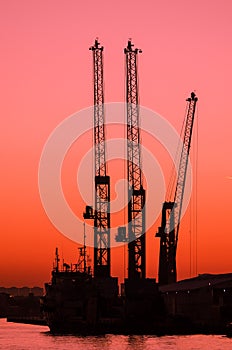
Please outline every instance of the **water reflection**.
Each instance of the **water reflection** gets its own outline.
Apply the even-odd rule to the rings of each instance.
[[[135,335],[123,336],[112,335],[98,336],[88,336],[84,337],[69,335],[65,336],[51,335],[48,331],[48,327],[11,323],[7,323],[5,319],[0,319],[0,349],[9,350],[33,350],[37,349],[44,350],[115,350],[188,350],[232,350],[232,339],[223,336],[213,335],[172,336],[161,337],[151,336],[139,336]]]

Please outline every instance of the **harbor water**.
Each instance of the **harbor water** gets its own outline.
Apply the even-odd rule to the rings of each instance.
[[[50,334],[48,327],[6,322],[6,319],[0,319],[0,349],[5,350],[75,350],[130,350],[134,349],[139,350],[187,350],[232,350],[232,339],[222,335],[202,335],[180,336],[164,336],[160,337],[152,336],[141,336],[132,335],[122,336],[118,335],[92,336],[88,336],[84,337],[67,335],[63,336],[55,336]]]

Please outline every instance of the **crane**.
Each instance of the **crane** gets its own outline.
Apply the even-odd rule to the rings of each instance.
[[[176,255],[181,214],[186,178],[191,141],[196,105],[198,99],[193,91],[187,101],[187,110],[183,142],[178,172],[176,188],[174,197],[174,201],[164,201],[162,209],[161,227],[159,227],[155,237],[160,237],[159,275],[159,283],[162,285],[176,282],[177,275],[176,270]]]
[[[137,68],[137,54],[142,52],[140,49],[134,48],[131,40],[129,39],[127,47],[124,50],[126,61],[126,92],[127,114],[127,168],[128,190],[128,236],[125,238],[126,233],[124,228],[120,227],[118,231],[117,241],[128,241],[128,278],[131,280],[141,278],[145,278],[146,269],[145,260],[145,191],[142,182],[141,161],[140,138],[139,115],[138,79]]]
[[[95,210],[90,206],[86,206],[86,211],[83,215],[85,219],[94,219],[94,277],[110,277],[110,178],[107,174],[105,148],[105,134],[104,99],[104,91],[103,68],[103,45],[102,47],[96,38],[94,45],[89,48],[93,53],[94,77],[94,151],[95,173]]]

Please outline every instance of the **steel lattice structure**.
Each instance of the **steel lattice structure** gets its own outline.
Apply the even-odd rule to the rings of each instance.
[[[92,217],[86,215],[86,218],[94,218],[94,275],[100,277],[110,277],[110,177],[106,175],[105,137],[105,129],[104,122],[105,124],[104,109],[104,92],[103,69],[103,48],[97,40],[95,40],[95,44],[90,49],[93,53],[94,75],[94,127],[95,171],[95,209]]]
[[[173,202],[164,202],[162,210],[162,222],[160,227],[156,236],[161,238],[160,243],[159,273],[159,284],[167,284],[175,282],[177,277],[176,268],[176,255],[178,240],[179,228],[180,224],[184,192],[187,171],[189,154],[190,150],[192,133],[195,113],[196,105],[198,99],[193,91],[191,97],[187,99],[187,111],[183,143],[180,160],[177,179],[177,183]]]
[[[140,141],[139,115],[138,94],[137,60],[137,54],[143,51],[138,49],[134,49],[131,40],[129,40],[127,48],[124,49],[126,60],[126,91],[127,113],[127,159],[128,181],[129,185],[128,190],[128,248],[129,252],[128,271],[128,275],[129,279],[140,278],[145,278],[146,269],[145,262],[145,191],[142,184],[141,160]]]

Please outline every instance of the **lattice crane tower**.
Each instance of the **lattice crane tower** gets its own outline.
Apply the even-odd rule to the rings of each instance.
[[[174,198],[173,202],[166,201],[163,203],[161,228],[160,226],[155,237],[160,237],[160,246],[159,269],[159,284],[167,284],[176,282],[177,277],[176,266],[176,255],[180,222],[186,178],[190,148],[196,105],[198,99],[193,91],[191,97],[187,99],[187,110],[184,134],[183,144],[181,153],[176,186]]]
[[[94,152],[95,174],[95,207],[93,212],[92,207],[86,207],[86,213],[84,213],[84,219],[94,219],[94,277],[110,277],[110,178],[107,174],[105,147],[105,132],[104,101],[104,91],[103,68],[103,48],[96,38],[94,46],[90,47],[93,53],[94,77]]]

